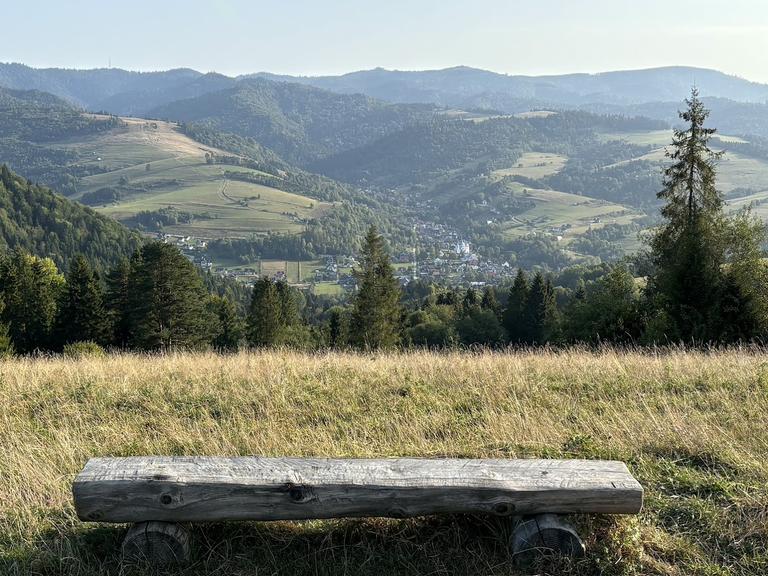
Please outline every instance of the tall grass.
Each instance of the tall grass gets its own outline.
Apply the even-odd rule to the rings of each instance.
[[[575,517],[571,519],[587,540],[588,554],[583,562],[541,569],[584,574],[768,574],[768,359],[758,350],[632,352],[615,350],[596,352],[577,350],[505,353],[303,354],[285,351],[222,356],[211,354],[175,354],[164,356],[112,355],[100,359],[30,358],[0,360],[0,574],[87,574],[144,573],[148,567],[123,565],[118,554],[123,527],[80,523],[74,516],[70,484],[88,457],[127,455],[230,455],[371,457],[375,456],[612,458],[624,460],[646,489],[646,506],[638,517]],[[507,547],[508,527],[497,518],[436,517],[405,520],[352,520],[223,524],[195,527],[197,547],[193,563],[174,570],[186,574],[515,574]]]

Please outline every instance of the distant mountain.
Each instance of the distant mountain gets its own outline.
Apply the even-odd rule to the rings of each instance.
[[[122,92],[88,106],[94,110],[102,110],[123,116],[133,116],[140,117],[145,116],[148,111],[172,101],[200,96],[208,93],[234,87],[238,82],[234,79],[217,73],[209,73],[184,83],[153,88],[141,88],[126,92]]]
[[[80,107],[96,111],[99,103],[120,94],[144,90],[168,89],[192,83],[204,74],[188,69],[181,69],[159,72],[132,72],[119,69],[104,69],[78,70],[53,68],[45,69],[37,69],[16,63],[0,63],[0,87],[40,90],[54,94]]]
[[[460,67],[430,71],[389,71],[380,68],[337,76],[305,77],[279,76],[263,72],[242,77],[264,77],[271,80],[302,83],[340,92],[365,94],[393,102],[432,102],[443,106],[464,107],[483,99],[493,102],[502,97],[512,103],[516,102],[524,107],[537,102],[577,107],[589,103],[609,103],[623,105],[631,105],[652,101],[680,101],[688,95],[693,84],[699,85],[702,97],[720,97],[738,101],[765,102],[768,98],[768,85],[749,81],[709,69],[677,66],[641,70],[609,72],[597,74],[576,74],[541,76],[512,76],[466,67]],[[511,112],[525,111],[504,106],[504,111]]]
[[[427,104],[393,104],[358,94],[343,94],[303,85],[257,79],[240,82],[234,87],[167,104],[149,111],[148,116],[181,121],[189,121],[249,137],[274,151],[290,163],[301,165],[349,149],[362,146],[413,123],[434,116],[436,106]]]
[[[20,64],[0,64],[0,87],[48,92],[85,109],[141,117],[158,113],[173,119],[172,111],[183,110],[185,119],[195,119],[214,125],[214,111],[192,110],[205,102],[165,107],[171,103],[235,88],[259,78],[278,83],[301,84],[345,94],[360,94],[394,103],[427,103],[464,110],[483,109],[515,113],[538,109],[578,109],[631,116],[640,114],[670,122],[677,121],[676,113],[695,82],[705,103],[713,108],[712,120],[721,128],[737,134],[756,133],[768,137],[768,129],[764,129],[768,86],[709,69],[679,66],[592,74],[575,74],[540,76],[507,75],[462,66],[441,70],[419,71],[392,71],[379,68],[336,76],[303,77],[279,75],[263,72],[232,78],[213,73],[205,74],[187,69],[143,73],[114,69],[73,70],[63,69],[36,69]],[[294,129],[290,122],[307,126],[306,119],[292,117],[289,111],[283,111],[284,119],[274,115],[274,110],[263,113],[265,123],[274,122],[273,128],[249,126],[239,131],[254,137]],[[318,135],[309,135],[300,145],[318,146],[304,159],[341,151],[328,143],[318,143]],[[234,121],[220,118],[218,128],[234,131]],[[242,102],[234,105],[252,115],[251,104]],[[230,104],[227,100],[214,97],[211,102]],[[291,151],[287,156],[295,162],[299,157]],[[277,146],[284,154],[288,148]]]

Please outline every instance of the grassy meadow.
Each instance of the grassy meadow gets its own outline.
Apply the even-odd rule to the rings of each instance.
[[[392,456],[526,458],[600,458],[624,460],[646,490],[644,510],[637,516],[574,516],[570,519],[587,543],[587,558],[576,563],[563,560],[519,572],[510,558],[508,520],[492,517],[439,516],[402,520],[376,519],[194,525],[194,561],[170,570],[174,574],[642,574],[768,574],[768,357],[760,350],[692,352],[665,349],[654,352],[545,350],[514,352],[414,353],[367,355],[279,351],[222,356],[213,354],[111,355],[101,358],[29,358],[0,360],[0,574],[146,574],[151,568],[121,563],[120,546],[125,526],[78,522],[74,514],[70,484],[89,456],[148,455],[233,455],[371,457]]]
[[[118,220],[128,220],[140,211],[152,211],[170,206],[199,215],[191,223],[165,227],[166,232],[205,238],[246,237],[251,234],[272,231],[295,233],[302,230],[301,218],[321,217],[330,205],[305,196],[250,182],[224,179],[224,171],[258,174],[270,178],[277,178],[251,169],[235,166],[206,164],[205,153],[211,151],[223,156],[229,153],[195,142],[185,135],[173,123],[132,118],[122,118],[123,128],[90,138],[57,143],[59,147],[75,150],[87,159],[85,165],[110,166],[109,172],[95,174],[82,178],[75,201],[84,194],[107,186],[132,191],[118,202],[94,208]],[[119,184],[123,177],[127,182],[127,188]]]

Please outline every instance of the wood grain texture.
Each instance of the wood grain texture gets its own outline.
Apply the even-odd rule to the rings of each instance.
[[[123,557],[127,562],[138,561],[147,561],[156,566],[187,562],[191,558],[189,532],[183,524],[152,521],[133,524],[129,529],[125,537],[122,548]]]
[[[81,520],[122,523],[155,520],[175,522],[238,520],[276,520],[379,516],[395,518],[444,513],[515,515],[548,513],[638,513],[642,504],[643,490],[622,462],[577,460],[421,459],[416,458],[360,459],[237,457],[123,457],[90,459],[72,485],[76,511]]]

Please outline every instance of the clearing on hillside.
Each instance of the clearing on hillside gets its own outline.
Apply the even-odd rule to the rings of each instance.
[[[557,172],[562,169],[565,164],[568,160],[567,156],[557,154],[540,152],[526,152],[520,158],[514,167],[494,171],[491,175],[500,177],[510,175],[519,175],[529,178],[538,179]]]
[[[282,232],[300,232],[304,219],[321,217],[330,205],[302,195],[286,192],[267,185],[272,179],[279,187],[280,177],[241,167],[206,163],[206,153],[227,157],[230,153],[198,143],[183,134],[174,123],[123,117],[124,127],[91,138],[67,141],[56,146],[75,149],[83,156],[91,158],[85,165],[94,167],[92,175],[84,177],[79,192],[72,199],[81,199],[83,194],[105,188],[112,188],[120,192],[121,199],[94,208],[130,225],[138,213],[172,207],[177,211],[189,213],[193,218],[163,227],[166,232],[203,238],[217,238],[227,236],[246,237],[253,233]],[[239,174],[244,180],[228,178],[226,172]],[[263,183],[245,182],[248,177],[259,177]]]
[[[582,234],[591,229],[601,228],[607,223],[627,224],[636,218],[642,217],[642,213],[620,205],[597,199],[550,190],[530,189],[516,182],[508,185],[510,192],[535,202],[536,206],[517,215],[507,226],[504,231],[506,235],[519,237],[528,234],[561,234],[552,230],[569,225],[564,240],[566,244],[575,235]]]

